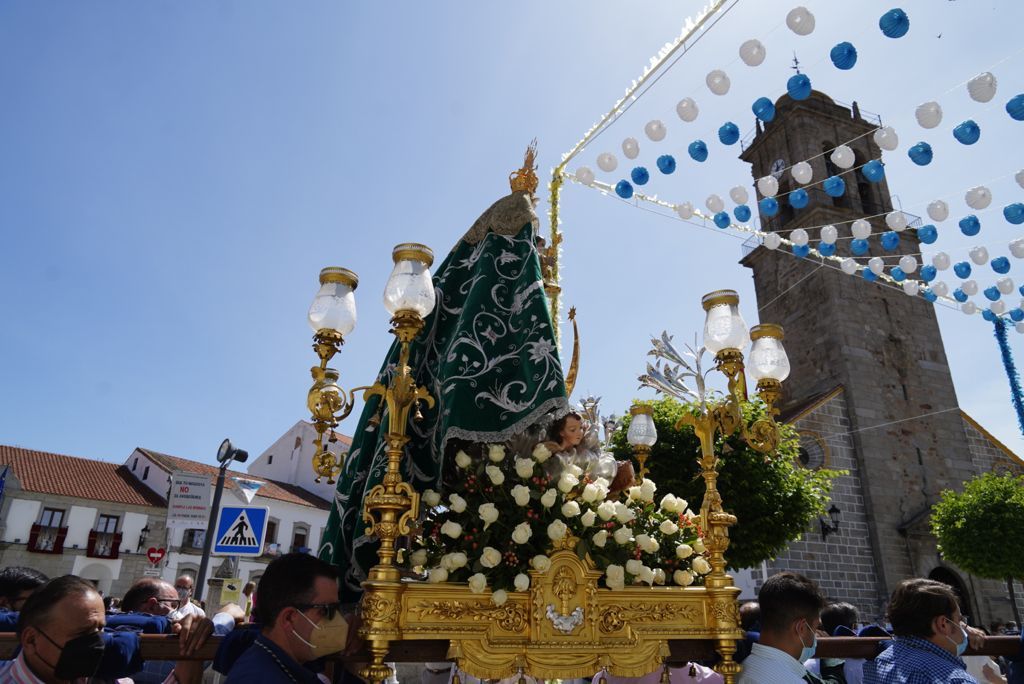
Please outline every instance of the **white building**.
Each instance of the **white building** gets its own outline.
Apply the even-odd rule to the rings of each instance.
[[[316,494],[327,501],[333,501],[336,484],[328,484],[326,477],[319,483],[314,483],[315,475],[312,469],[312,459],[316,451],[315,443],[316,431],[310,422],[300,420],[269,447],[248,468],[249,473],[282,482],[292,483]],[[339,455],[347,453],[351,445],[351,438],[336,432],[337,442],[327,444],[331,452]]]

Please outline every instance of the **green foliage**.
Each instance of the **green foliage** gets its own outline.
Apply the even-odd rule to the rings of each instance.
[[[737,516],[738,524],[730,530],[731,545],[725,555],[731,568],[753,567],[783,551],[789,542],[799,538],[812,520],[825,513],[833,478],[845,472],[829,470],[806,470],[797,461],[799,439],[792,426],[781,424],[782,440],[776,456],[768,457],[748,447],[739,435],[716,439],[715,452],[720,455],[718,486],[725,510]],[[684,412],[695,412],[696,407],[670,398],[652,402],[658,439],[647,462],[651,478],[657,482],[660,494],[671,493],[688,500],[694,510],[699,510],[705,489],[698,462],[700,451],[699,441],[690,426],[674,427]],[[631,453],[624,429],[617,432],[613,440],[613,450],[618,458],[627,458]],[[749,422],[765,414],[764,405],[758,402],[744,406],[745,419]]]
[[[939,548],[944,557],[972,574],[988,578],[1024,577],[1024,476],[1014,477],[1010,472],[1002,475],[988,473],[967,482],[963,492],[944,491],[939,502],[932,508],[931,527],[939,542]]]

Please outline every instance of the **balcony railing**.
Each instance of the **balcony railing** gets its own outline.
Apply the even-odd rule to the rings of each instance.
[[[38,553],[59,554],[63,553],[64,542],[68,532],[68,527],[54,527],[44,526],[38,523],[32,525],[27,546],[28,551]]]
[[[122,533],[101,533],[95,530],[90,531],[87,547],[87,556],[97,558],[118,559],[119,553],[122,537]]]

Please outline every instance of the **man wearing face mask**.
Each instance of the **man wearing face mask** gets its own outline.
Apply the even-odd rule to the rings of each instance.
[[[178,610],[181,615],[193,615],[197,618],[207,617],[205,611],[191,600],[193,595],[194,579],[188,574],[179,576],[175,581],[174,587],[179,599],[179,605]]]
[[[962,617],[956,595],[948,585],[927,579],[910,579],[901,583],[893,593],[889,603],[888,616],[896,638],[892,644],[864,667],[864,684],[977,684],[977,680],[968,673],[961,657],[968,646],[968,632],[961,624]]]
[[[227,684],[277,683],[319,684],[321,679],[303,664],[344,649],[348,640],[348,623],[341,612],[336,568],[309,554],[292,553],[282,556],[269,564],[256,589],[257,618],[263,624],[259,636],[229,670]]]
[[[738,684],[817,684],[837,681],[819,677],[807,671],[802,663],[815,655],[816,633],[821,623],[819,615],[826,602],[816,584],[807,578],[792,572],[782,572],[767,579],[758,594],[761,628],[759,642],[752,645],[751,653],[743,662]]]

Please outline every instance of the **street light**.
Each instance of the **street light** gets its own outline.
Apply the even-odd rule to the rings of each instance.
[[[819,518],[822,539],[825,540],[829,534],[837,533],[839,531],[841,510],[833,503],[828,511],[829,521]]]
[[[228,467],[233,461],[244,462],[248,459],[248,451],[234,448],[229,439],[224,439],[219,448],[216,457],[219,464],[217,481],[205,538],[202,558],[195,584],[195,597],[197,601],[202,599],[218,514],[225,481],[225,474]]]
[[[147,523],[140,531],[140,534],[137,547],[137,552],[140,552],[144,546],[148,537],[148,535],[151,531]]]

